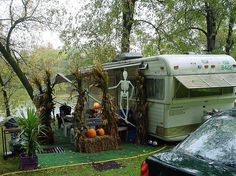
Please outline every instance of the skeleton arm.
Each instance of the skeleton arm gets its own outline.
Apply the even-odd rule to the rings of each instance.
[[[109,89],[114,89],[118,87],[121,83],[121,81],[115,86],[110,87],[107,89],[111,90]]]

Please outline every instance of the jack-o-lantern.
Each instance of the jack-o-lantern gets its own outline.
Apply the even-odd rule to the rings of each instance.
[[[89,138],[95,138],[96,136],[96,130],[93,128],[89,128],[86,133],[86,136]]]

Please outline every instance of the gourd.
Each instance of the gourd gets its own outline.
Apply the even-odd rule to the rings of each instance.
[[[96,130],[93,128],[89,128],[86,133],[86,136],[89,138],[95,138],[96,136]]]
[[[99,128],[98,130],[97,128],[97,135],[100,136],[104,136],[105,134],[105,132],[103,128]]]

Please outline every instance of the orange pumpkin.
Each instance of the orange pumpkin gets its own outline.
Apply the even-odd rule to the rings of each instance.
[[[96,136],[96,130],[93,128],[89,128],[86,133],[86,136],[89,138],[95,138]]]
[[[97,134],[100,136],[104,136],[105,134],[105,132],[103,128],[99,128],[98,130],[97,128]]]
[[[93,108],[96,109],[100,109],[101,107],[101,105],[97,102],[96,101],[93,105]]]

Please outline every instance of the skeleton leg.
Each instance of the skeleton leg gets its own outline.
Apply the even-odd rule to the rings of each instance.
[[[124,117],[123,119],[124,119],[126,123],[127,121],[127,116],[125,112],[124,111],[122,104],[123,97],[123,93],[121,91],[120,102],[119,103],[120,109]]]
[[[126,95],[127,93],[126,98],[126,117],[128,117],[129,109],[129,95],[127,91]]]
[[[131,126],[136,127],[135,125],[128,121],[128,117],[127,114],[126,116],[127,110],[125,114],[122,104],[123,94],[124,93],[121,93],[119,107],[120,105],[120,109],[124,117],[125,118],[121,117],[127,124],[133,125]],[[127,106],[128,108],[128,105]]]

